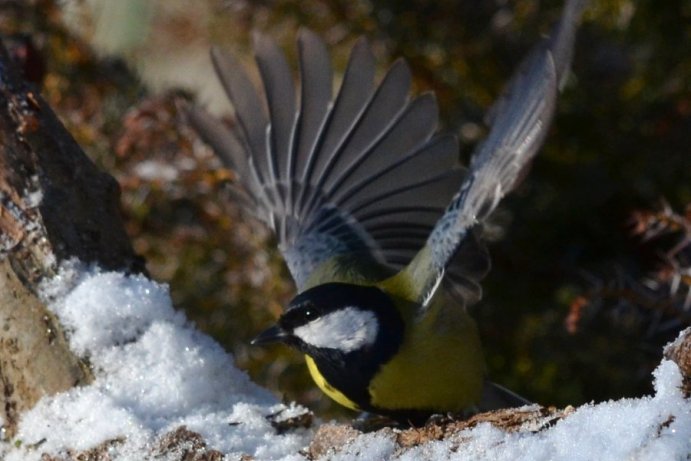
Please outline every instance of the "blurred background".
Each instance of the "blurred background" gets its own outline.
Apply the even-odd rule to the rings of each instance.
[[[30,80],[41,86],[43,94],[89,156],[118,180],[122,188],[122,212],[136,251],[145,258],[152,277],[170,285],[174,302],[198,327],[218,340],[256,381],[288,399],[307,404],[321,416],[353,417],[316,391],[298,354],[285,348],[251,348],[248,341],[277,317],[295,290],[269,232],[230,199],[226,186],[236,179],[188,127],[178,108],[191,99],[217,113],[233,117],[211,70],[207,50],[212,42],[226,47],[251,66],[251,31],[262,30],[278,41],[294,64],[296,32],[301,25],[317,31],[331,48],[336,76],[344,69],[350,47],[363,34],[369,37],[383,73],[395,57],[404,56],[412,66],[416,91],[434,90],[438,96],[445,130],[459,133],[463,163],[485,132],[482,117],[522,57],[559,16],[562,1],[508,0],[421,1],[213,0],[0,0],[0,32]],[[482,333],[491,378],[532,400],[547,405],[567,405],[650,393],[652,369],[661,361],[662,347],[691,322],[691,1],[593,0],[585,15],[577,43],[573,72],[559,101],[557,115],[545,146],[524,183],[496,212],[486,230],[494,265],[484,284],[485,298],[471,309]]]

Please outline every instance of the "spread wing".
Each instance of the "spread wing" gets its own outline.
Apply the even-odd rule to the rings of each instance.
[[[411,74],[403,60],[395,61],[378,86],[374,83],[375,63],[368,45],[363,38],[354,45],[338,94],[332,98],[332,69],[324,43],[309,31],[301,31],[298,40],[300,85],[297,97],[289,67],[283,54],[269,38],[255,35],[256,59],[263,83],[265,98],[260,96],[241,67],[231,55],[216,49],[212,51],[213,60],[222,83],[235,108],[236,122],[230,126],[195,108],[189,113],[192,124],[225,162],[237,172],[244,190],[239,192],[248,208],[275,230],[283,255],[300,291],[318,265],[337,256],[356,253],[392,269],[392,273],[406,266],[423,245],[463,178],[464,172],[457,163],[458,149],[456,137],[437,134],[438,110],[435,96],[429,92],[410,99]],[[478,242],[469,246],[466,263],[448,266],[453,290],[466,298],[478,296],[478,281],[487,270],[487,254]]]
[[[526,167],[541,146],[554,113],[558,89],[569,69],[578,19],[585,2],[581,0],[568,2],[551,39],[545,39],[526,58],[489,114],[488,121],[491,127],[488,137],[474,152],[468,174],[441,219],[437,222],[424,247],[406,269],[392,279],[393,283],[410,287],[409,296],[417,300],[424,308],[434,294],[453,257],[471,241],[473,227],[484,220],[496,207],[501,198],[514,188],[524,173]]]

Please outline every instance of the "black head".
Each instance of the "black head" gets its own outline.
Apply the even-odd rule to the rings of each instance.
[[[307,290],[294,298],[275,326],[263,332],[254,340],[252,344],[263,344],[271,342],[280,341],[295,347],[304,352],[314,356],[321,350],[349,354],[357,351],[362,352],[371,349],[381,336],[396,331],[402,331],[402,321],[390,297],[379,288],[341,283],[328,283]]]
[[[275,326],[260,334],[253,343],[258,344],[280,341],[293,346],[312,357],[322,375],[330,386],[337,389],[364,410],[371,409],[368,387],[372,378],[380,367],[394,356],[403,340],[404,324],[391,298],[379,288],[339,283],[329,283],[307,290],[294,298]]]

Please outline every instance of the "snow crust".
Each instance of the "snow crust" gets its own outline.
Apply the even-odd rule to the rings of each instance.
[[[302,428],[279,434],[266,416],[279,413],[287,416],[305,411],[300,406],[280,404],[274,396],[250,381],[245,373],[235,368],[232,358],[211,339],[195,330],[172,306],[167,287],[146,278],[83,268],[76,262],[43,287],[42,294],[67,330],[72,350],[89,360],[95,375],[94,383],[43,399],[22,417],[15,439],[0,443],[0,460],[40,460],[43,453],[70,459],[68,455],[110,442],[107,454],[114,460],[182,459],[170,453],[162,457],[155,453],[162,437],[183,425],[202,436],[210,449],[220,450],[229,461],[248,454],[258,460],[305,460],[304,451],[314,433]],[[448,440],[429,442],[404,452],[397,447],[393,431],[361,435],[337,453],[328,453],[320,458],[337,461],[356,460],[589,460],[687,460],[691,454],[691,402],[682,398],[682,375],[674,362],[664,360],[654,373],[655,396],[584,405],[549,428],[536,432],[533,426],[508,434],[486,423],[460,433]]]

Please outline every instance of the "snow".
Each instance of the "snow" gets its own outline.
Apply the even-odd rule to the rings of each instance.
[[[520,461],[524,460],[544,460],[587,461],[595,459],[602,461],[613,460],[646,460],[655,461],[685,459],[691,452],[691,403],[685,400],[679,390],[682,378],[678,367],[672,361],[664,361],[655,372],[656,396],[637,399],[625,399],[581,407],[568,417],[556,423],[552,428],[536,433],[529,431],[508,434],[487,424],[459,433],[456,440],[468,440],[456,451],[459,442],[436,442],[409,451],[398,459],[407,461],[427,459]]]
[[[271,394],[252,383],[246,375],[235,367],[231,357],[214,342],[189,325],[182,314],[173,310],[167,287],[139,275],[135,276],[80,269],[78,264],[72,264],[42,290],[52,309],[68,331],[71,347],[78,355],[88,357],[95,374],[94,383],[41,401],[22,418],[14,444],[20,447],[0,449],[0,457],[9,461],[40,459],[42,453],[66,453],[68,449],[83,451],[111,439],[124,438],[124,442],[115,444],[111,456],[126,460],[143,459],[161,436],[182,426],[201,434],[211,447],[235,456],[249,454],[264,459],[274,459],[293,454],[307,444],[309,433],[303,429],[279,436],[266,417],[282,410],[295,410],[282,404]]]
[[[129,276],[74,264],[66,265],[57,277],[43,286],[42,295],[67,330],[73,352],[88,359],[95,376],[93,383],[42,400],[21,418],[17,435],[12,440],[0,443],[0,458],[10,461],[40,460],[43,453],[70,459],[69,454],[107,445],[110,460],[181,459],[180,453],[157,454],[162,438],[183,426],[201,435],[208,448],[221,451],[229,461],[247,454],[258,460],[298,461],[308,459],[302,454],[314,435],[313,430],[297,429],[279,434],[266,416],[280,414],[283,419],[306,411],[296,404],[283,405],[273,395],[251,382],[245,373],[235,368],[232,358],[211,339],[195,330],[172,306],[167,287],[139,275]],[[534,425],[508,433],[486,423],[460,432],[446,441],[432,441],[405,451],[397,445],[395,430],[360,435],[339,451],[322,455],[322,460],[570,460],[684,460],[691,454],[691,403],[682,397],[682,375],[674,362],[664,360],[655,372],[655,392],[654,396],[584,405],[546,429],[537,431]]]

